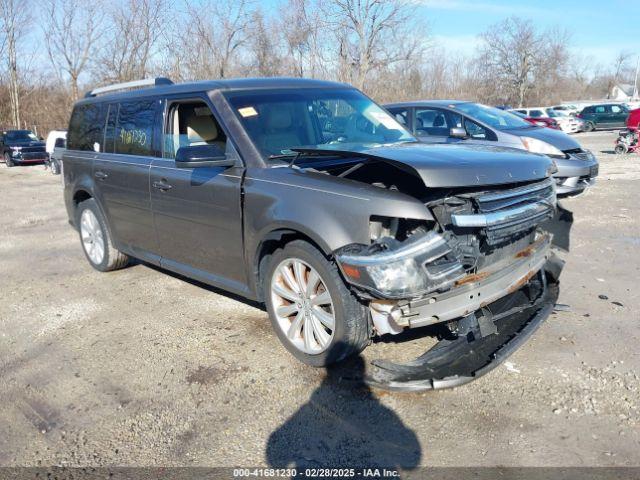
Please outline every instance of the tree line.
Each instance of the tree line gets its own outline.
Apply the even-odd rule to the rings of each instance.
[[[253,0],[203,0],[196,3],[181,0],[0,0],[0,128],[36,128],[41,135],[54,128],[66,128],[71,106],[86,90],[101,85],[163,75],[175,81],[238,77],[292,76],[328,79],[351,83],[381,102],[396,100],[451,98],[517,106],[554,103],[568,99],[605,97],[615,83],[631,80],[633,73],[631,54],[623,52],[608,65],[594,66],[592,59],[572,53],[570,32],[560,28],[542,29],[530,20],[509,16],[479,36],[474,52],[466,55],[434,42],[429,33],[427,8],[417,15],[416,3],[408,0],[283,0],[268,9]]]

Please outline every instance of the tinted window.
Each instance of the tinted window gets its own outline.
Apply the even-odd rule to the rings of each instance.
[[[605,110],[605,106],[598,106],[594,108],[595,113],[605,113],[606,109]]]
[[[28,130],[17,130],[13,131],[8,131],[5,136],[6,141],[35,141],[39,140],[35,134]]]
[[[153,155],[152,145],[154,126],[156,100],[125,102],[120,104],[116,125],[115,146],[115,153],[134,155]]]
[[[102,151],[102,146],[104,133],[105,113],[103,105],[99,104],[80,105],[74,109],[70,122],[68,134],[68,148],[73,150],[96,151]]]
[[[108,107],[108,112],[106,125],[105,130],[105,146],[104,151],[108,153],[114,153],[115,143],[115,136],[116,124],[119,104],[110,104]]]
[[[406,128],[408,125],[408,110],[406,109],[389,109],[389,112],[393,115],[396,120],[397,121]]]
[[[582,112],[580,113],[585,114],[593,113],[593,107],[585,107],[582,111]]]
[[[54,147],[57,148],[65,148],[66,140],[63,138],[57,138],[55,141]]]
[[[542,110],[538,110],[534,109],[529,111],[529,116],[532,118],[537,118],[544,117],[546,116],[544,112]]]

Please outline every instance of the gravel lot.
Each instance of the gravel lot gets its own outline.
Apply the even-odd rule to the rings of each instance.
[[[427,340],[375,344],[347,366],[329,372],[299,365],[280,345],[271,332],[266,313],[256,306],[143,265],[104,275],[92,270],[83,256],[77,234],[68,226],[61,193],[61,180],[39,166],[0,169],[0,465],[138,466],[331,465],[443,466],[544,465],[583,466],[640,465],[640,232],[640,156],[616,157],[612,152],[614,131],[578,135],[578,140],[598,154],[601,164],[599,183],[583,196],[563,202],[575,215],[571,252],[562,278],[560,302],[571,308],[554,314],[510,361],[474,383],[452,390],[419,394],[394,394],[370,390],[357,380],[368,359],[377,357],[412,358],[426,349]]]

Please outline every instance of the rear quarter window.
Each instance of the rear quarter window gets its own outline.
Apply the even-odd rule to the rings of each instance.
[[[91,151],[102,151],[104,135],[105,117],[105,107],[101,104],[86,104],[75,107],[71,117],[68,133],[68,148],[72,150]]]
[[[150,156],[154,155],[153,148],[153,135],[155,119],[156,104],[156,100],[146,100],[142,101],[126,102],[121,103],[119,107],[115,133],[115,153],[122,154]]]

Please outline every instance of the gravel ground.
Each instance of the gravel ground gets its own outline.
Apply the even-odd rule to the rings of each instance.
[[[62,199],[60,179],[38,167],[0,168],[0,458],[0,465],[137,466],[375,465],[400,466],[541,466],[640,466],[640,295],[636,286],[640,275],[640,156],[613,156],[613,131],[578,135],[578,140],[598,154],[602,166],[598,184],[585,195],[563,202],[575,215],[571,252],[562,278],[560,302],[571,308],[554,314],[508,362],[474,383],[452,390],[418,394],[392,394],[368,389],[356,380],[369,359],[388,356],[411,358],[425,350],[429,340],[375,344],[346,367],[329,371],[302,366],[286,353],[271,332],[266,314],[257,306],[140,264],[108,275],[93,271],[85,260],[76,234],[68,225]]]

